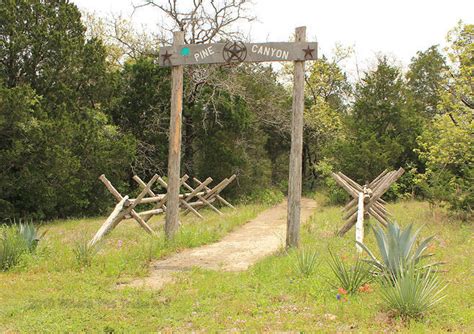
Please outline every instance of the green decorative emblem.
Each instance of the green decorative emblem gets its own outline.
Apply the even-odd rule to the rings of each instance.
[[[182,47],[180,54],[183,56],[189,56],[190,52],[190,49],[188,47],[184,47],[183,49]]]

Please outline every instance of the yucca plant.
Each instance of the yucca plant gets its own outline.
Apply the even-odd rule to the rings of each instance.
[[[419,270],[412,265],[407,268],[398,270],[400,276],[394,277],[389,274],[382,276],[382,288],[380,293],[386,306],[393,311],[404,318],[417,318],[422,316],[436,305],[446,296],[441,294],[447,286],[442,284],[436,273],[430,268]]]
[[[19,235],[24,241],[29,252],[33,252],[36,248],[39,242],[44,236],[46,232],[46,231],[40,234],[39,233],[38,229],[36,228],[32,222],[26,223],[19,222],[17,226]]]
[[[311,276],[316,269],[318,265],[318,254],[316,251],[305,249],[301,249],[296,252],[295,257],[294,267],[297,272],[303,276],[307,277]]]
[[[0,271],[5,271],[16,265],[19,261],[21,256],[27,249],[26,245],[24,241],[20,236],[17,229],[13,227],[0,227]]]
[[[368,283],[372,280],[372,276],[370,272],[369,267],[365,262],[358,258],[357,258],[353,266],[344,263],[343,261],[330,250],[329,249],[330,258],[329,265],[339,284],[335,284],[330,281],[331,285],[336,288],[342,288],[349,293],[352,294],[356,293],[363,286]]]
[[[356,241],[369,256],[371,259],[366,261],[373,266],[374,273],[388,275],[388,277],[399,277],[402,272],[409,266],[417,267],[422,259],[431,255],[424,254],[433,238],[433,236],[427,238],[422,241],[419,246],[415,249],[415,243],[421,228],[413,232],[413,225],[411,224],[403,231],[397,223],[390,223],[387,227],[386,231],[379,226],[372,227],[377,243],[380,256],[379,260],[370,249],[364,244]],[[425,268],[440,264],[438,263],[433,263],[425,266]]]
[[[85,238],[76,241],[73,251],[77,264],[82,267],[87,267],[91,266],[93,260],[99,250],[99,244],[95,244],[92,246],[89,245],[89,241]]]

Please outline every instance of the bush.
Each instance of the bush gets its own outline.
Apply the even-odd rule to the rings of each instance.
[[[336,181],[332,178],[333,167],[329,161],[323,160],[315,167],[318,174],[320,174],[323,179],[325,189],[327,193],[328,201],[329,199],[329,204],[338,205],[346,203],[349,198],[349,196],[346,191],[339,186]]]
[[[255,203],[267,205],[274,205],[280,203],[284,198],[284,194],[280,190],[273,188],[266,189],[259,189],[254,191],[249,195],[242,198],[242,203]]]
[[[355,264],[350,267],[345,264],[339,257],[335,256],[333,252],[329,250],[330,258],[329,265],[337,280],[339,284],[337,285],[331,283],[332,286],[336,288],[342,288],[346,291],[351,294],[358,292],[360,288],[371,281],[372,277],[367,264],[358,258],[356,260]]]
[[[381,291],[381,295],[387,307],[399,315],[404,318],[415,318],[420,317],[441,301],[446,296],[441,294],[446,287],[446,285],[443,286],[438,277],[431,269],[425,270],[417,270],[414,266],[410,266],[408,269],[400,271],[400,276],[398,277],[387,275],[382,276],[383,288]]]

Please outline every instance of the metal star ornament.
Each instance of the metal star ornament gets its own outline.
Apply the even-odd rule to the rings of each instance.
[[[163,57],[163,64],[164,64],[168,61],[171,65],[171,61],[170,59],[172,55],[170,52],[169,54],[167,49],[165,53],[166,54],[164,54],[160,57]]]
[[[304,58],[307,59],[309,55],[309,59],[313,59],[314,58],[313,55],[313,51],[314,53],[315,49],[310,48],[309,44],[306,49],[304,49],[302,50],[306,53],[305,54]]]

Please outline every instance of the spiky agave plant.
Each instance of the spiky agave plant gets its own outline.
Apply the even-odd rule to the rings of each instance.
[[[29,252],[33,252],[36,248],[39,242],[44,236],[46,232],[47,231],[43,231],[43,233],[39,234],[39,232],[32,222],[23,223],[20,221],[17,226],[19,235],[24,241],[27,248]]]
[[[422,316],[436,305],[446,296],[442,294],[447,285],[443,285],[436,273],[430,268],[419,270],[411,265],[404,270],[400,270],[400,276],[391,278],[389,274],[382,276],[382,281],[383,285],[380,293],[384,302],[387,307],[399,315],[404,318],[417,318]]]
[[[377,259],[373,252],[364,244],[356,241],[364,250],[368,254],[370,258],[367,262],[372,265],[375,273],[387,275],[392,278],[400,277],[401,273],[407,268],[411,266],[417,269],[421,260],[432,254],[424,254],[433,238],[433,236],[427,238],[422,241],[415,250],[415,243],[421,228],[413,232],[413,224],[411,224],[403,231],[397,223],[389,223],[386,231],[379,226],[372,227],[376,239],[381,259]],[[441,263],[432,263],[424,266],[423,268],[432,267]]]

